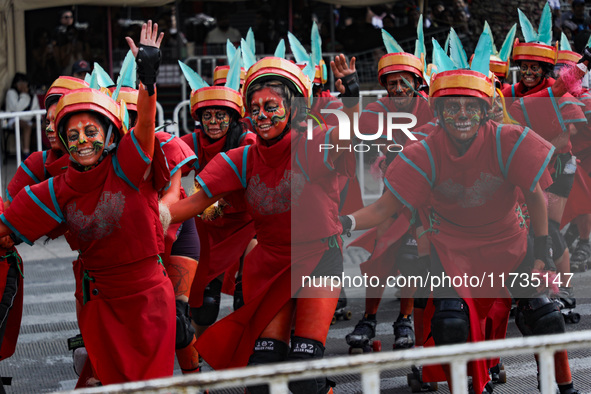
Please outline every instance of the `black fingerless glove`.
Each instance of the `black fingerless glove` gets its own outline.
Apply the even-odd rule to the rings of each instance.
[[[344,216],[339,216],[339,220],[341,224],[343,229],[341,234],[344,235],[346,234],[349,238],[351,235],[351,229],[353,224],[351,218],[346,215],[342,215]]]
[[[550,271],[556,271],[556,267],[553,260],[552,240],[550,236],[538,236],[534,238],[534,258],[541,260],[545,263],[545,270]]]
[[[589,65],[590,63],[591,65],[591,47],[585,47],[584,51],[583,49],[582,58],[577,62],[580,63],[587,61]]]
[[[136,57],[137,69],[137,74],[138,78],[147,89],[150,96],[154,94],[154,87],[158,75],[160,62],[161,62],[161,52],[159,48],[140,44],[138,47],[138,53]]]
[[[348,108],[353,107],[358,104],[360,95],[360,91],[359,80],[357,72],[355,72],[340,79],[345,89],[345,93],[338,96],[341,98],[344,106]]]

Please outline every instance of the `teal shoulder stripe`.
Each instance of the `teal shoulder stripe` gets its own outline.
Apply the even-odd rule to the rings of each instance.
[[[534,190],[535,186],[538,182],[547,166],[554,152],[555,148],[556,147],[552,146],[546,158],[536,176],[534,179],[530,188],[530,192]]]
[[[515,85],[513,85],[515,84],[511,85],[511,93],[513,98],[515,98],[516,97],[515,92]]]
[[[63,213],[60,208],[56,197],[54,183],[54,179],[53,177],[48,180],[49,189],[52,201],[55,211],[61,219],[63,221],[65,221]]]
[[[173,169],[170,173],[170,176],[173,176],[176,172],[177,171],[188,162],[194,159],[196,159],[196,156],[194,155],[190,155],[192,156],[189,156],[183,160],[178,164]]]
[[[43,159],[43,163],[44,163],[43,167],[44,171],[44,175],[45,179],[49,178],[50,176],[50,175],[47,170],[45,165],[47,158],[47,150],[46,150],[42,152]]]
[[[381,112],[377,112],[370,110],[365,109],[361,112],[364,113],[371,113],[377,115],[384,114]]]
[[[425,179],[430,185],[432,187],[433,187],[433,183],[432,182],[424,171],[421,169],[414,163],[403,154],[403,152],[399,152],[399,157],[401,158],[409,165],[422,175]]]
[[[559,109],[562,109],[565,105],[570,104],[578,106],[580,106],[584,107],[585,105],[582,103],[578,101],[564,101],[559,105]]]
[[[324,107],[324,109],[328,108],[334,101],[328,100],[327,104]],[[339,103],[339,106],[333,109],[339,110],[343,108],[343,107],[342,103]]]
[[[387,178],[384,178],[384,183],[388,189],[392,192],[397,199],[412,211],[414,211],[414,207],[409,203],[392,187]]]
[[[150,160],[145,154],[142,149],[137,140],[134,133],[135,130],[131,130],[130,133],[134,144],[138,152],[145,163],[149,165],[151,161]]]
[[[497,157],[500,169],[503,175],[505,175],[505,169],[502,157],[501,137],[501,133],[503,125],[499,124],[496,131],[496,143]]]
[[[26,192],[32,200],[44,211],[52,218],[58,223],[62,223],[64,221],[59,216],[48,208],[44,203],[40,201],[36,195],[31,191],[30,186],[26,185],[25,190]]]
[[[255,134],[250,131],[245,131],[247,132],[242,133],[240,137],[239,136],[239,141],[237,142],[241,143],[244,138],[249,134]]]
[[[577,119],[570,119],[563,121],[566,123],[587,123],[587,119],[585,118],[579,118]]]
[[[305,171],[299,160],[299,157],[297,151],[295,154],[295,159],[296,163],[302,172],[308,182],[310,182],[310,179],[308,175]]]
[[[225,152],[220,152],[221,155],[228,164],[234,171],[240,182],[244,188],[246,187],[245,182],[241,177],[237,167],[227,155]]]
[[[199,161],[198,152],[197,134],[194,132],[192,136],[194,148],[194,152],[197,158],[193,166],[195,169],[199,169],[200,168]]]
[[[116,155],[113,155],[113,160],[112,158],[113,163],[113,167],[117,176],[127,183],[128,185],[134,189],[134,190],[139,191],[138,187],[133,184],[127,177],[121,168],[118,162],[117,157]]]
[[[438,126],[438,124],[433,122],[427,122],[427,124],[434,126]]]
[[[424,133],[420,132],[412,132],[412,131],[410,132],[414,135],[419,135],[425,137],[429,136],[428,135]]]
[[[429,146],[425,140],[420,141],[420,142],[423,146],[427,152],[431,167],[431,186],[433,186],[435,182],[436,174],[434,159],[431,151]]]
[[[519,100],[524,116],[527,126],[531,128],[532,127],[527,110],[524,103],[524,99],[522,98],[519,99]]]
[[[513,147],[511,151],[506,164],[504,167],[503,175],[505,179],[507,178],[508,174],[508,173],[512,159],[516,152],[519,146],[524,139],[528,133],[530,129],[526,127],[522,132],[520,136]]]
[[[387,114],[388,111],[389,113],[389,109],[384,105],[386,104],[383,104],[381,100],[378,100],[377,103],[378,103],[383,107]]]
[[[325,165],[329,170],[333,171],[335,168],[331,166],[328,162],[328,150],[324,150],[324,158],[323,160]],[[330,135],[332,131],[335,127],[333,126],[326,132],[325,137],[325,145],[327,145],[329,143]]]
[[[21,166],[23,169],[31,178],[35,183],[39,183],[41,182],[33,173],[27,166],[24,161],[22,163],[21,161]]]
[[[170,142],[175,136],[173,135],[171,135],[170,138],[165,141],[160,143],[160,147],[161,147]]]
[[[549,95],[553,106],[560,125],[563,132],[567,132],[567,129],[562,116],[560,112],[553,93],[552,92],[551,88],[548,88]]]
[[[213,196],[205,183],[199,175],[198,174],[195,178],[197,181],[202,187],[202,188],[206,194],[209,198],[212,198]]]
[[[21,240],[29,245],[33,245],[33,242],[30,241],[14,228],[6,219],[4,214],[0,214],[0,219],[12,232],[18,236]]]
[[[243,184],[246,189],[247,164],[248,153],[250,146],[251,145],[247,145],[244,149],[243,156],[242,170],[242,174]]]
[[[9,202],[12,202],[13,201],[13,197],[10,194],[7,188],[6,191],[6,195]]]

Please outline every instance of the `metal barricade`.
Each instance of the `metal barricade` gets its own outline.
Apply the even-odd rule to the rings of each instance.
[[[186,393],[209,389],[217,389],[262,384],[269,384],[271,394],[288,394],[288,381],[328,375],[360,374],[363,393],[376,394],[380,392],[380,372],[414,365],[451,364],[452,394],[464,394],[468,392],[467,363],[472,360],[511,356],[534,353],[538,355],[539,363],[540,388],[542,394],[555,394],[554,352],[561,350],[587,348],[591,347],[591,330],[573,333],[518,338],[415,349],[347,356],[342,356],[302,362],[289,362],[217,371],[138,382],[111,385],[89,389],[76,390],[75,393]]]

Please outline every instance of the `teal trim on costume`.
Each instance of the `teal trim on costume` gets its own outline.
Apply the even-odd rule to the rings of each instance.
[[[245,182],[241,177],[237,167],[227,155],[225,152],[221,152],[220,154],[228,164],[234,171],[239,180],[243,187],[246,187]]]
[[[62,223],[63,219],[58,216],[57,214],[52,211],[42,202],[39,199],[30,189],[30,186],[27,185],[24,190],[35,203],[53,219],[58,223]]]
[[[559,109],[554,96],[552,92],[551,88],[548,88],[549,95],[554,108],[562,130],[563,132],[567,132],[567,129],[561,114],[560,113]]]
[[[192,136],[194,148],[195,156],[196,154],[197,159],[193,165],[193,166],[195,169],[199,169],[200,167],[199,162],[198,151],[197,134],[194,132]]]
[[[523,98],[520,98],[519,100],[524,116],[527,126],[531,128],[532,126],[528,115],[527,110],[525,106]]]
[[[246,136],[246,135],[250,134],[254,134],[254,133],[250,131],[245,131],[247,132],[242,133],[240,137],[239,136],[239,141],[237,142],[241,143],[242,141]]]
[[[24,161],[22,163],[21,161],[21,166],[26,173],[32,178],[35,183],[39,183],[41,182],[26,165]]]
[[[171,141],[171,140],[175,138],[174,134],[173,136],[172,134],[169,139],[165,141],[160,143],[160,147],[164,146],[166,144]]]
[[[399,193],[393,188],[387,179],[388,178],[384,178],[384,183],[389,190],[393,193],[396,198],[412,211],[414,211],[414,207],[401,197]]]
[[[424,133],[420,132],[412,132],[412,131],[410,132],[414,135],[417,135],[425,137],[429,136],[428,135]]]
[[[145,164],[149,165],[151,162],[151,160],[146,156],[138,142],[134,134],[134,130],[133,130],[130,132],[132,140],[138,152],[145,163]]]
[[[505,174],[505,170],[503,161],[502,157],[501,138],[501,130],[503,125],[499,124],[496,131],[496,143],[497,157],[499,165],[500,168],[503,175]]]
[[[209,190],[205,183],[199,175],[198,174],[195,178],[197,181],[202,187],[202,188],[206,194],[209,198],[212,198],[213,196]]]
[[[404,160],[407,164],[413,168],[423,176],[427,181],[432,188],[434,186],[433,185],[432,181],[428,178],[427,174],[414,163],[403,154],[403,152],[400,152],[398,156]]]
[[[513,147],[512,151],[511,151],[506,164],[503,172],[504,178],[507,178],[510,165],[510,164],[515,153],[521,143],[528,133],[530,129],[526,127],[522,132],[520,136]]]
[[[328,100],[328,103],[325,105],[324,109],[326,109],[334,102],[336,101],[332,101]],[[340,110],[344,107],[343,106],[341,102],[339,105],[339,107],[333,109]]]
[[[389,109],[379,100],[375,102],[379,103],[382,107],[383,107],[387,114],[388,111],[389,113]]]
[[[324,160],[323,158],[324,163],[329,170],[333,171],[335,168],[331,166],[328,162],[328,150],[325,150],[324,153]],[[326,133],[325,136],[325,144],[328,144],[329,142],[330,134],[335,127],[336,126],[332,126]]]
[[[563,121],[568,124],[569,123],[587,123],[587,119],[585,118],[580,118],[576,119],[570,119]]]
[[[171,178],[176,172],[177,171],[188,162],[196,158],[196,156],[194,155],[190,155],[192,156],[189,156],[183,160],[178,164],[173,169],[170,173]]]
[[[134,190],[139,191],[138,187],[133,184],[127,177],[121,168],[118,162],[117,157],[116,155],[113,155],[113,160],[112,158],[113,163],[113,167],[117,176],[127,183],[128,185],[134,189]]]
[[[243,152],[242,173],[243,184],[246,189],[247,166],[248,151],[251,145],[246,145]]]
[[[6,195],[9,202],[12,202],[13,200],[13,199],[8,190],[7,188],[6,190]]]
[[[515,84],[514,84],[512,85],[511,86],[511,93],[513,98],[517,97],[515,95]]]
[[[305,171],[299,160],[299,158],[297,152],[295,154],[295,159],[296,163],[301,170],[307,181],[310,182],[310,179],[308,175]]]
[[[62,211],[58,204],[55,192],[54,183],[54,179],[53,177],[48,180],[48,184],[51,198],[55,209],[55,211],[61,219],[63,221],[65,221],[65,219]]]
[[[30,241],[14,228],[6,219],[4,214],[0,214],[0,220],[15,234],[22,240],[29,245],[33,245],[33,242]]]
[[[45,166],[45,165],[47,158],[47,150],[46,150],[42,152],[42,156],[44,165],[43,167],[44,171],[44,175],[45,179],[49,178],[49,174]]]
[[[382,114],[384,113],[382,112],[377,112],[365,109],[361,112],[364,113],[369,113],[377,115]]]
[[[534,179],[532,184],[530,188],[530,192],[534,191],[535,186],[538,182],[543,172],[546,168],[554,152],[555,148],[556,147],[552,146],[538,173]]]
[[[424,147],[428,155],[431,167],[431,186],[433,186],[435,181],[436,173],[433,155],[426,141],[423,140],[419,142],[424,146]]]
[[[580,106],[584,107],[585,105],[579,101],[565,101],[561,103],[560,102],[559,109],[562,109],[564,105],[570,104],[578,106]]]

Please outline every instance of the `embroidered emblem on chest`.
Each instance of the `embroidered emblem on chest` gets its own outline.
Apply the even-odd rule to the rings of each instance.
[[[464,208],[478,207],[484,205],[486,201],[491,199],[494,194],[504,182],[503,178],[487,173],[481,172],[480,178],[476,180],[472,186],[466,188],[464,185],[455,183],[449,179],[436,186],[435,190],[446,198],[455,202],[460,206]]]
[[[247,201],[253,208],[257,212],[262,215],[269,215],[287,212],[291,209],[292,199],[296,202],[301,192],[305,181],[302,174],[294,174],[291,170],[286,170],[282,178],[275,187],[268,187],[265,182],[261,182],[259,174],[251,178],[247,187],[246,196]]]
[[[125,204],[125,197],[122,192],[113,193],[108,191],[104,191],[92,215],[86,215],[80,210],[76,210],[76,203],[68,204],[66,212],[68,225],[73,232],[77,234],[79,239],[86,242],[101,239],[111,234],[115,228],[121,228],[119,222],[123,213]]]

